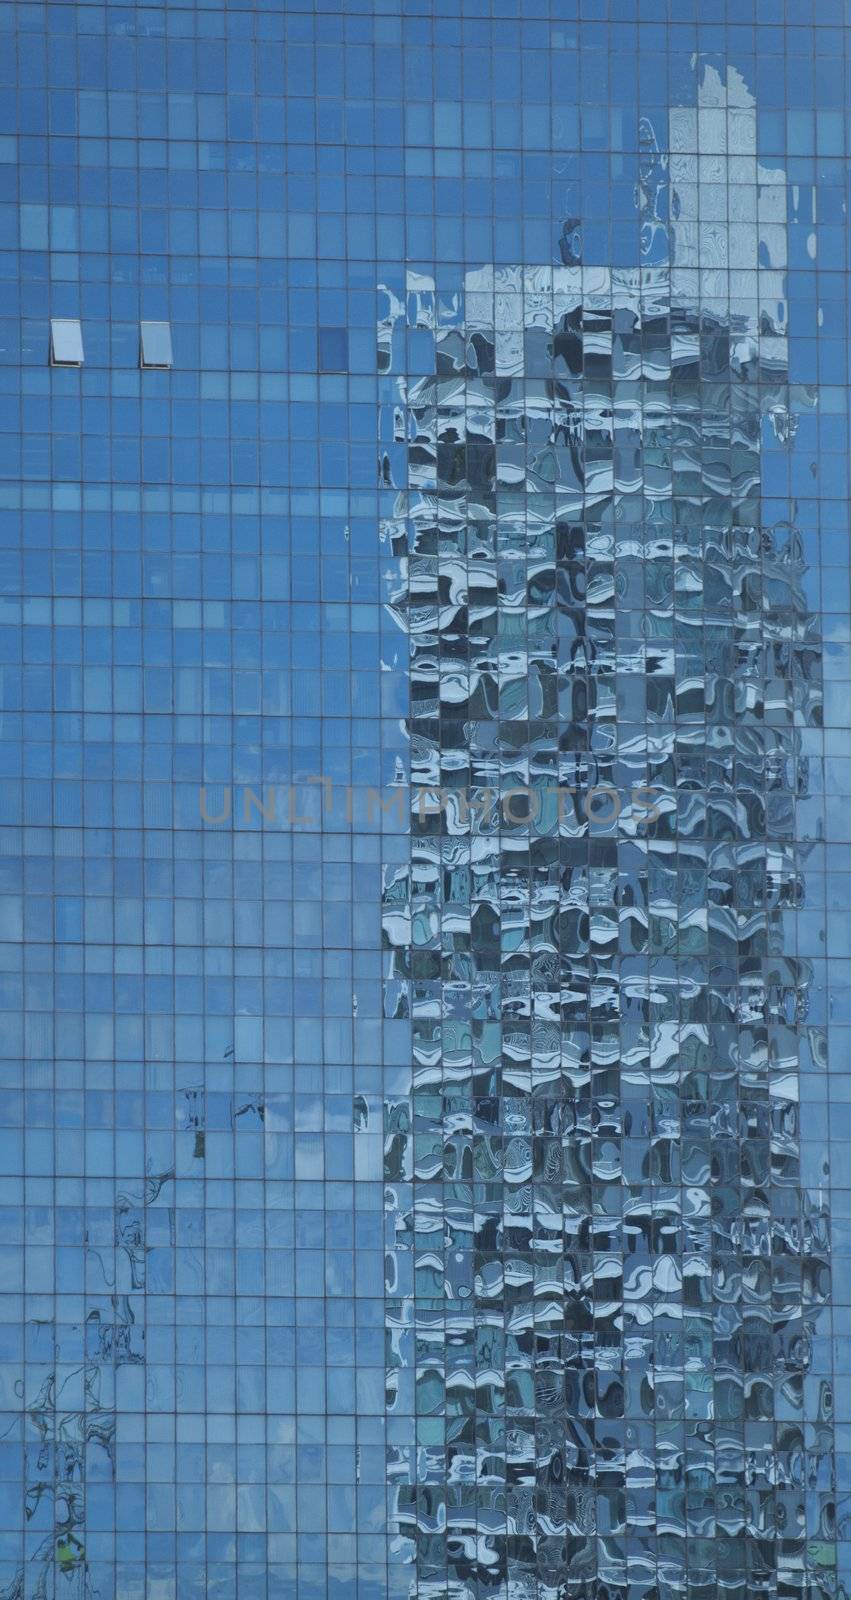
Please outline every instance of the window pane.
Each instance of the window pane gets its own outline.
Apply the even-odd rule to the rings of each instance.
[[[334,327],[319,328],[319,361],[320,371],[328,372],[335,371],[345,371],[348,366],[348,341],[346,328]]]
[[[141,363],[143,367],[171,367],[173,363],[172,345],[170,326],[169,322],[149,321],[141,321]]]
[[[79,319],[51,319],[51,362],[56,365],[81,365],[84,359],[81,326]]]

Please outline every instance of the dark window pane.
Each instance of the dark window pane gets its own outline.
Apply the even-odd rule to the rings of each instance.
[[[322,372],[345,371],[348,366],[348,337],[346,329],[333,327],[319,329],[319,367]]]

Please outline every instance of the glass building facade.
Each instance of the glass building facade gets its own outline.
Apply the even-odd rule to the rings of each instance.
[[[337,0],[337,4],[21,4],[0,7],[0,1352],[0,1598],[25,1600],[843,1600],[851,1580],[851,623],[848,497],[848,23],[838,0]]]

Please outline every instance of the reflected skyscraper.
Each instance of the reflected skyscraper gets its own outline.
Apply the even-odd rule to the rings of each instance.
[[[579,265],[472,269],[453,287],[412,274],[387,301],[378,344],[387,371],[385,476],[391,459],[400,490],[389,530],[400,565],[392,610],[410,645],[411,858],[386,869],[387,1008],[412,1024],[411,1081],[384,1103],[388,1237],[388,1469],[395,1529],[414,1595],[598,1596],[613,1600],[834,1594],[836,1516],[830,1383],[810,1365],[830,1288],[825,1192],[800,1180],[800,1072],[823,1066],[824,1033],[810,1021],[811,963],[799,959],[786,912],[800,902],[807,847],[795,834],[795,802],[809,793],[810,731],[822,726],[821,638],[802,586],[804,562],[797,529],[765,524],[761,499],[763,452],[785,449],[808,394],[790,389],[781,287],[783,174],[757,165],[754,110],[740,80],[708,71],[699,112],[672,115],[673,155],[655,149],[641,171],[648,257],[672,196],[672,265],[618,271]],[[420,340],[415,376],[405,367],[412,334]],[[717,203],[728,181],[738,209]]]

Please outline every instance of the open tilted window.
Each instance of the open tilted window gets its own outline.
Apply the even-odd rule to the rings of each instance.
[[[50,355],[51,364],[55,366],[79,366],[83,364],[84,358],[81,324],[79,319],[63,319],[51,318]]]
[[[154,368],[167,369],[173,366],[173,356],[170,323],[163,321],[141,321],[140,360],[142,368]]]

